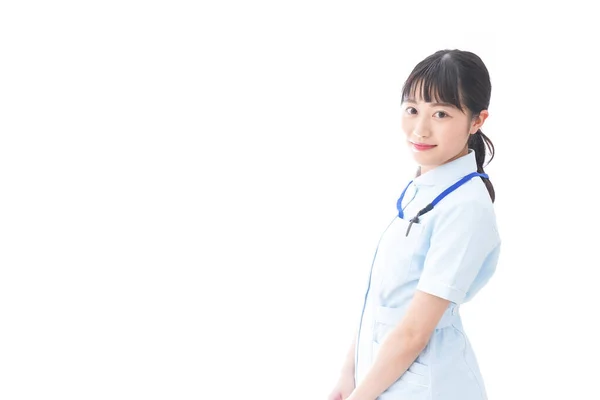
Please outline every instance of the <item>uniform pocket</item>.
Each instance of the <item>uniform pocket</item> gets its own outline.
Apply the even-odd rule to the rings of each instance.
[[[405,372],[398,380],[411,383],[417,385],[425,387],[429,387],[429,368],[428,366],[417,361],[414,361]]]
[[[384,234],[378,245],[377,255],[374,261],[373,268],[373,275],[375,282],[379,285],[379,292],[383,298],[389,298],[406,280],[414,267],[416,256],[421,256],[422,239],[424,230],[422,225],[417,223],[413,224],[410,230],[410,234],[406,237],[406,233],[410,222],[397,218]]]
[[[391,389],[395,388],[399,386],[414,385],[421,387],[428,388],[429,386],[429,367],[422,363],[417,360],[415,360],[409,367],[390,388]],[[373,361],[378,356],[380,349],[381,344],[373,341]]]

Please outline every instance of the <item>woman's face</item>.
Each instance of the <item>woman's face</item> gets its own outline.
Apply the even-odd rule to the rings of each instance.
[[[481,111],[479,116],[473,119],[468,111],[464,113],[453,105],[433,102],[427,103],[420,99],[409,99],[402,103],[402,129],[406,136],[408,146],[415,160],[421,167],[421,174],[441,165],[467,154],[468,150],[467,144],[470,135],[476,133],[488,116],[487,110]]]

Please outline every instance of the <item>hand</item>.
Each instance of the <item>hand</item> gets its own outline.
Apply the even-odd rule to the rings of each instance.
[[[342,373],[335,386],[327,398],[327,400],[344,400],[348,398],[351,394],[355,388],[354,374],[346,372],[347,373]]]

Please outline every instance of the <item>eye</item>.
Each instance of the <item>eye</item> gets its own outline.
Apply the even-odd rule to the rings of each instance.
[[[410,106],[405,109],[405,110],[407,114],[411,115],[416,114],[416,109],[414,107],[410,107]],[[414,109],[414,113],[412,112]]]
[[[439,111],[434,114],[434,115],[438,115],[439,113],[440,117],[438,118],[444,118],[449,116],[446,112],[442,111]]]

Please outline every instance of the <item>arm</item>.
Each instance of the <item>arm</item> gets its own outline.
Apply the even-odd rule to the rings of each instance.
[[[449,301],[417,290],[402,321],[389,333],[381,345],[379,353],[365,378],[347,400],[374,400],[405,372],[425,347],[435,328],[448,306]]]
[[[353,376],[355,372],[355,361],[356,339],[356,334],[348,351],[344,362],[341,370],[341,374],[349,374]]]
[[[354,352],[356,345],[356,336],[352,343],[346,357],[337,382],[335,386],[328,396],[328,400],[340,400],[347,399],[354,389],[355,385],[354,372],[355,372],[354,359]]]

